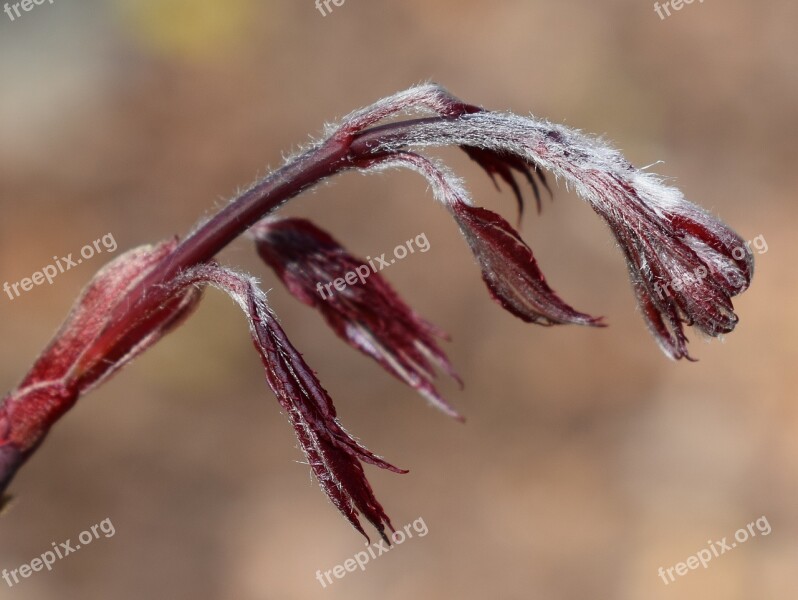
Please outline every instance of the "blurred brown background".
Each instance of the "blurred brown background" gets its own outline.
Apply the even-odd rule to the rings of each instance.
[[[186,325],[72,410],[12,484],[18,501],[0,521],[0,568],[13,569],[108,517],[117,531],[9,590],[0,580],[0,598],[81,598],[470,598],[780,600],[794,598],[798,580],[798,434],[795,296],[798,65],[797,6],[788,0],[693,3],[661,21],[648,0],[370,2],[350,0],[323,17],[309,0],[155,1],[57,2],[36,7],[13,22],[0,12],[0,281],[14,282],[111,231],[122,250],[187,230],[337,116],[422,80],[433,79],[472,103],[546,117],[610,138],[638,166],[664,161],[655,168],[747,238],[765,237],[752,289],[734,302],[742,321],[727,341],[706,344],[690,331],[696,364],[668,362],[638,316],[620,252],[591,210],[562,187],[540,217],[528,210],[522,229],[553,287],[578,308],[608,317],[607,330],[526,326],[491,302],[458,230],[415,175],[345,176],[294,201],[286,212],[310,216],[360,255],[380,253],[423,231],[432,249],[399,262],[385,274],[410,303],[453,335],[446,348],[467,383],[463,391],[442,380],[441,390],[468,418],[466,425],[451,422],[329,332],[318,315],[289,298],[244,239],[227,249],[221,260],[260,276],[284,327],[334,397],[343,423],[372,449],[412,472],[405,477],[366,468],[376,492],[397,527],[422,517],[429,530],[323,590],[314,577],[363,549],[363,543],[318,490],[268,387],[237,306],[215,291]],[[58,326],[81,288],[110,256],[101,255],[12,301],[0,296],[0,389],[13,388]],[[765,514],[773,529],[667,586],[656,574]],[[495,193],[489,180],[463,156],[446,154],[481,203],[514,218],[512,195]]]

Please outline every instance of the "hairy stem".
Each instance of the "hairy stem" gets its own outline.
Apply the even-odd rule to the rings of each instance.
[[[85,356],[108,354],[123,338],[135,333],[138,328],[147,326],[140,316],[155,310],[163,299],[153,291],[169,281],[180,272],[208,261],[249,228],[290,199],[324,179],[375,157],[373,149],[419,124],[443,120],[448,117],[434,117],[408,120],[370,128],[361,132],[342,129],[321,144],[305,152],[250,187],[186,238],[128,293],[125,300],[117,304],[108,327]]]

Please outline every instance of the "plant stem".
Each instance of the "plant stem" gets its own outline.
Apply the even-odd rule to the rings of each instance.
[[[91,349],[105,353],[147,313],[156,308],[163,299],[151,290],[168,282],[181,271],[210,260],[220,251],[254,224],[292,198],[325,178],[355,166],[361,161],[375,157],[372,149],[382,142],[382,135],[389,139],[418,124],[442,119],[442,117],[409,120],[371,128],[361,132],[349,132],[343,129],[320,145],[308,151],[276,170],[241,194],[187,237],[144,278],[116,305],[109,325]]]

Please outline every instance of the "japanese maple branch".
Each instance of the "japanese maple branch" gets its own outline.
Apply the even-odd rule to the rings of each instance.
[[[325,138],[246,190],[181,241],[174,239],[134,248],[102,268],[82,292],[63,325],[19,385],[0,402],[0,495],[55,424],[79,399],[183,322],[199,303],[204,287],[213,286],[229,294],[244,311],[271,390],[288,414],[310,466],[325,493],[356,530],[366,535],[357,517],[362,515],[384,536],[391,523],[367,481],[361,462],[404,473],[367,450],[340,425],[330,397],[282,330],[256,280],[213,263],[214,256],[249,228],[258,252],[296,299],[317,309],[336,334],[453,418],[460,415],[439,394],[432,382],[438,369],[460,380],[435,338],[446,339],[442,331],[413,312],[378,273],[360,274],[363,260],[349,254],[339,242],[306,219],[265,217],[293,197],[333,175],[352,169],[366,173],[395,168],[410,169],[426,178],[435,197],[450,211],[481,269],[483,280],[495,302],[523,321],[548,326],[568,323],[602,327],[602,319],[577,311],[558,296],[545,280],[530,247],[503,217],[473,203],[463,184],[446,166],[424,155],[424,149],[457,145],[492,178],[503,181],[515,194],[520,216],[524,203],[515,175],[528,181],[540,210],[539,184],[549,190],[544,170],[572,187],[608,225],[625,257],[642,316],[665,354],[673,359],[689,358],[685,325],[713,337],[732,332],[738,320],[731,299],[749,287],[754,261],[739,235],[656,176],[632,166],[617,150],[580,132],[536,118],[487,111],[459,100],[437,85],[424,84],[393,95],[346,116],[337,128],[327,127]],[[345,294],[319,298],[318,281],[348,280],[357,271],[363,285],[350,287]],[[401,114],[407,118],[420,113],[437,115],[380,125],[385,118]]]

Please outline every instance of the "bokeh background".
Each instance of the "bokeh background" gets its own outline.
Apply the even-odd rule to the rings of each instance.
[[[607,317],[609,329],[541,328],[524,324],[494,305],[453,222],[415,174],[346,175],[292,202],[285,212],[310,216],[361,255],[384,252],[424,232],[431,251],[410,256],[383,273],[417,310],[453,335],[446,349],[467,383],[464,390],[441,380],[441,390],[468,418],[465,426],[446,419],[364,357],[343,345],[311,310],[291,300],[243,239],[224,252],[221,261],[260,276],[284,327],[333,396],[344,424],[371,448],[411,472],[403,476],[366,468],[377,495],[398,527],[422,517],[429,530],[323,590],[314,577],[365,547],[312,481],[290,428],[267,386],[238,307],[213,291],[192,320],[68,413],[11,486],[18,500],[0,521],[0,568],[13,569],[108,517],[117,531],[10,590],[0,581],[0,597],[27,599],[468,598],[786,600],[798,589],[798,411],[796,407],[796,250],[798,7],[789,0],[697,2],[661,21],[649,0],[347,2],[323,17],[309,0],[121,0],[86,2],[57,1],[38,6],[13,22],[0,12],[0,280],[14,282],[110,231],[123,249],[181,233],[321,130],[323,123],[414,83],[433,79],[470,102],[544,117],[610,138],[638,166],[665,161],[654,168],[750,239],[763,235],[769,251],[758,255],[753,287],[735,302],[741,324],[726,340],[705,343],[692,333],[695,364],[668,362],[638,316],[622,258],[603,225],[586,205],[560,186],[540,217],[529,210],[522,228],[551,284],[578,308]],[[12,389],[51,336],[84,284],[111,256],[101,255],[12,301],[0,296],[0,389]],[[656,574],[765,514],[773,529],[667,586]],[[462,155],[444,153],[481,203],[514,219],[514,202]]]

